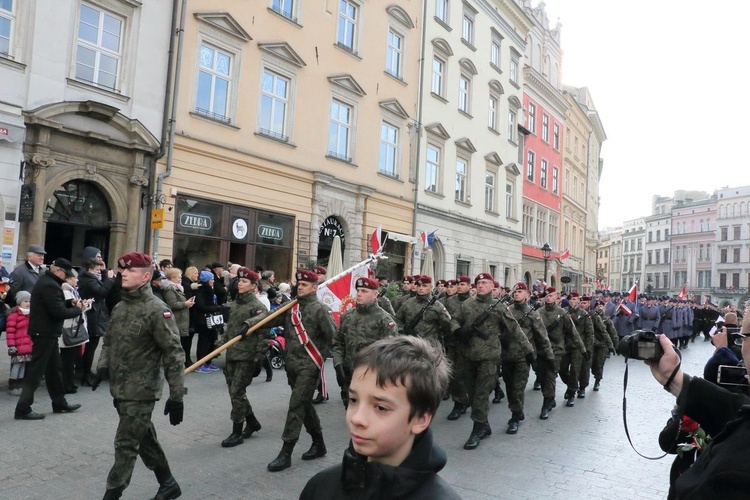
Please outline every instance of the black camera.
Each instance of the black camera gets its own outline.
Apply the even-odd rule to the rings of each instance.
[[[747,387],[750,383],[748,379],[748,374],[745,366],[720,365],[718,368],[718,374],[717,381],[720,386],[742,386]]]
[[[649,330],[637,330],[621,339],[618,344],[617,349],[618,353],[627,359],[649,360],[658,361],[664,353],[659,341],[658,336],[653,332]]]

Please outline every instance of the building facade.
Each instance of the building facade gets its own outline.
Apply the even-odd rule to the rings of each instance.
[[[646,227],[644,218],[638,218],[624,222],[622,236],[622,246],[621,291],[628,291],[638,279],[639,280],[638,291],[642,291],[645,287],[644,255]]]
[[[653,210],[653,215],[645,218],[646,229],[645,258],[645,280],[641,285],[641,289],[648,294],[662,296],[667,295],[671,292],[670,282],[671,269],[670,252],[670,242],[669,235],[671,228],[671,207],[666,211]]]
[[[712,259],[713,279],[710,292],[714,303],[721,305],[731,304],[737,307],[742,307],[750,298],[748,290],[750,286],[750,215],[748,211],[750,207],[750,186],[744,186],[733,188],[723,188],[715,191],[716,205],[716,223],[715,232],[716,240]]]

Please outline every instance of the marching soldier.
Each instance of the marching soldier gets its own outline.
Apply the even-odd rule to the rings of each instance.
[[[268,322],[266,327],[283,326],[286,339],[285,368],[291,392],[287,416],[282,436],[283,446],[278,456],[266,468],[273,473],[291,467],[291,454],[298,439],[303,425],[312,438],[312,447],[302,455],[302,460],[310,460],[324,456],[327,452],[323,438],[320,421],[312,402],[314,392],[321,377],[325,359],[321,353],[326,352],[336,331],[336,327],[330,312],[317,298],[318,278],[317,274],[309,270],[298,270],[295,275],[297,283],[297,303],[289,310]],[[269,316],[270,312],[249,319],[245,322],[250,327]]]
[[[402,281],[401,294],[393,298],[391,302],[394,312],[398,312],[398,309],[402,306],[403,302],[412,296],[412,285],[414,277],[407,274]]]
[[[566,400],[566,407],[573,407],[575,403],[574,399],[578,388],[578,382],[581,371],[584,367],[584,360],[590,360],[593,347],[593,327],[590,319],[585,312],[580,309],[580,294],[576,291],[572,291],[568,298],[569,304],[568,313],[576,328],[580,335],[585,347],[583,351],[576,350],[571,352],[566,352],[561,361],[560,372],[561,379],[565,382],[568,388],[564,396]],[[585,397],[585,391],[579,391],[577,396],[581,398]],[[585,369],[590,369],[590,365],[586,364]]]
[[[640,320],[639,328],[645,330],[649,330],[657,333],[661,319],[661,316],[658,305],[655,304],[655,296],[647,296],[646,303],[639,308]]]
[[[449,388],[450,395],[454,403],[454,407],[447,417],[448,420],[457,420],[461,415],[466,413],[467,409],[470,405],[468,394],[463,381],[463,360],[459,343],[452,333],[445,335],[444,342],[446,353],[454,368],[452,372]],[[446,293],[448,297],[444,300],[444,304],[452,319],[457,317],[462,303],[470,298],[470,286],[471,280],[469,276],[460,276],[454,280],[448,280]]]
[[[341,395],[344,407],[348,408],[348,394],[352,371],[352,363],[354,355],[365,347],[380,339],[396,335],[398,331],[393,317],[380,307],[377,302],[379,284],[377,280],[371,278],[359,277],[354,285],[357,291],[356,307],[345,312],[341,317],[339,329],[334,336],[333,345],[333,362],[336,373],[337,382],[341,389]]]
[[[443,304],[437,301],[437,296],[432,294],[433,288],[431,276],[415,276],[416,296],[408,299],[403,303],[395,317],[400,333],[407,335],[413,335],[418,336],[435,344],[442,346],[444,337],[450,335],[451,317]]]
[[[592,317],[595,333],[594,351],[592,355],[592,366],[591,371],[595,378],[594,391],[599,391],[605,362],[608,357],[608,352],[615,354],[617,353],[616,349],[619,339],[617,332],[610,318],[605,315],[605,305],[601,303],[596,303],[595,308],[596,315]],[[597,318],[602,321],[598,324]]]
[[[515,319],[526,335],[536,353],[536,364],[540,372],[545,372],[543,368],[554,363],[554,356],[545,326],[539,313],[528,304],[529,292],[526,283],[519,282],[514,286],[513,297],[513,304],[510,310]],[[525,419],[524,412],[524,395],[529,376],[529,365],[520,345],[516,343],[510,343],[503,349],[502,356],[503,377],[508,393],[508,401],[512,416],[508,423],[507,434],[517,434],[519,423]],[[547,408],[544,402],[542,408]]]
[[[493,277],[487,273],[480,273],[475,279],[477,295],[463,302],[453,323],[453,335],[460,341],[464,361],[463,365],[465,382],[472,408],[471,417],[474,425],[470,436],[463,449],[472,450],[477,448],[480,440],[492,434],[487,418],[489,409],[489,395],[497,381],[497,365],[502,353],[501,340],[504,347],[516,344],[519,354],[525,357],[529,365],[533,359],[533,348],[506,306],[499,301],[492,299]]]

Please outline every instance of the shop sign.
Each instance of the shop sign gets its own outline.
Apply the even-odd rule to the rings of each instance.
[[[239,240],[243,240],[246,238],[248,231],[248,227],[247,222],[243,219],[239,218],[234,220],[232,224],[232,232],[234,237]]]
[[[319,232],[319,240],[325,240],[332,239],[336,236],[340,237],[342,244],[345,244],[345,231],[340,221],[335,217],[331,216],[331,217],[326,218],[320,227]]]
[[[257,233],[260,238],[278,240],[283,240],[283,229],[279,227],[267,225],[259,225],[257,228]]]
[[[151,225],[151,229],[162,229],[164,224],[164,209],[162,208],[152,209]]]
[[[192,229],[207,231],[211,229],[212,225],[212,220],[210,216],[205,215],[190,213],[183,213],[180,217],[179,222],[181,226],[185,228]]]

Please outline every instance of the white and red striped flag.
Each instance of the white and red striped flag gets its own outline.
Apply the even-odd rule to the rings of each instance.
[[[684,284],[682,288],[680,293],[677,297],[678,300],[685,300],[685,299],[687,296],[687,288],[686,290],[687,283]]]
[[[382,238],[382,227],[378,226],[376,230],[373,233],[370,239],[371,247],[373,255],[377,255],[380,251],[383,245]]]
[[[629,296],[628,294],[627,300],[631,302],[636,302],[637,300],[637,287],[639,283],[639,279],[636,279],[633,285],[629,291]]]
[[[568,248],[566,248],[562,254],[561,254],[559,259],[561,260],[561,261],[566,259],[570,256],[570,252]]]
[[[327,287],[319,288],[317,292],[318,298],[323,304],[331,310],[335,322],[338,327],[341,314],[350,309],[356,307],[356,282],[359,277],[368,277],[368,266],[362,266],[355,269],[342,277],[331,283]]]

